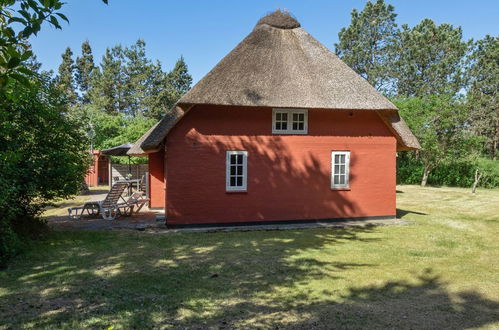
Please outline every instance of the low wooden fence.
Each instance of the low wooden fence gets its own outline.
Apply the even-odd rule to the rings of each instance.
[[[127,164],[110,164],[109,169],[109,178],[110,176],[109,184],[109,188],[115,182],[120,180],[129,179],[135,180],[144,178],[143,184],[144,184],[146,196],[150,199],[149,185],[148,164],[131,164],[130,166]],[[131,173],[131,178],[128,177],[128,173]]]
[[[128,178],[127,176],[129,172],[129,165],[130,167],[130,172],[132,175],[131,179],[141,179],[148,171],[148,164],[130,164],[132,165],[124,164],[111,164],[110,173],[110,178],[112,178],[112,183],[119,180],[123,180]]]

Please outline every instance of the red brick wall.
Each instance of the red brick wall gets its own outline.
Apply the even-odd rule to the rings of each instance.
[[[309,110],[308,135],[272,135],[272,108],[258,108],[207,106],[195,106],[168,135],[166,146],[167,194],[167,223],[174,224],[276,220],[292,220],[395,215],[396,153],[396,140],[382,121],[374,111],[363,111]],[[246,193],[226,193],[226,150],[248,150],[248,188]],[[332,150],[351,150],[350,190],[336,191],[330,189],[331,155]]]
[[[150,196],[151,200],[150,203],[150,207],[164,207],[166,202],[165,184],[164,169],[164,151],[160,151],[155,153],[149,154],[149,172]]]

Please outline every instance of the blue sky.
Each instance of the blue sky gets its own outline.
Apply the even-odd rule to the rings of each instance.
[[[334,44],[338,39],[338,31],[350,23],[350,13],[353,8],[362,9],[366,0],[302,1],[275,0],[229,1],[213,0],[209,1],[129,0],[110,0],[109,5],[105,5],[99,0],[68,0],[62,11],[70,19],[70,24],[63,24],[63,31],[45,26],[36,38],[31,40],[35,53],[43,64],[43,69],[52,69],[56,70],[61,60],[60,56],[67,46],[71,47],[74,53],[79,54],[81,43],[88,38],[93,49],[96,61],[99,62],[106,48],[117,44],[130,45],[140,38],[146,40],[148,57],[160,60],[165,70],[169,70],[178,58],[183,54],[195,82],[204,76],[214,65],[243,39],[252,29],[259,18],[277,8],[289,10],[300,22],[305,29],[330,49],[334,49]],[[414,0],[386,0],[393,5],[398,16],[397,23],[413,26],[425,18],[431,18],[439,24],[448,23],[458,26],[462,26],[465,38],[481,39],[487,34],[499,35],[499,0]]]

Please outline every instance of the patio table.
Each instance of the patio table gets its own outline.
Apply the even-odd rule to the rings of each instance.
[[[132,189],[135,184],[136,190],[139,190],[140,186],[140,183],[141,179],[125,179],[123,180],[119,180],[114,183],[127,183],[128,185],[128,195],[130,196],[132,193]]]

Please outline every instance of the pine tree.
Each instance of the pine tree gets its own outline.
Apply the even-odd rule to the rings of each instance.
[[[82,53],[81,57],[77,57],[76,62],[76,73],[75,78],[79,89],[82,94],[82,101],[88,104],[89,100],[87,93],[90,87],[92,73],[95,68],[93,56],[91,47],[88,40],[83,42],[81,46]]]
[[[172,71],[165,73],[159,61],[153,63],[146,55],[146,43],[142,40],[138,40],[135,44],[129,47],[116,46],[107,50],[101,61],[100,67],[96,67],[93,71],[88,96],[89,102],[97,108],[102,109],[109,114],[121,114],[128,118],[134,118],[142,115],[149,118],[160,119],[178,100],[184,94],[190,89],[192,78],[189,74],[185,61],[182,56],[176,63]]]
[[[397,88],[399,95],[410,96],[421,96],[433,94],[446,94],[455,95],[464,85],[462,68],[470,43],[463,41],[461,26],[456,28],[449,24],[436,25],[431,19],[425,19],[411,29],[406,25],[402,26],[398,48],[399,59],[396,66]]]
[[[67,98],[69,104],[75,104],[77,97],[75,90],[74,79],[74,68],[73,53],[68,46],[65,51],[61,56],[62,58],[62,62],[58,69],[57,84]]]
[[[177,61],[173,69],[167,74],[162,71],[159,62],[153,66],[151,73],[151,81],[147,99],[145,101],[147,110],[144,114],[148,117],[157,119],[161,119],[167,111],[171,110],[175,103],[189,90],[192,83],[192,77],[188,72],[188,68],[183,57],[180,57]]]
[[[392,5],[385,4],[383,0],[378,0],[374,3],[369,0],[363,10],[359,13],[355,8],[351,13],[351,24],[346,28],[342,28],[339,34],[339,43],[335,44],[336,54],[352,68],[376,88],[381,91],[388,93],[392,91],[393,80],[390,76],[390,70],[395,59],[395,49],[398,30],[395,22],[396,14]]]
[[[192,76],[188,72],[188,68],[182,55],[177,61],[172,71],[168,75],[168,76],[173,88],[177,94],[177,96],[173,103],[177,102],[180,97],[189,91],[190,87],[192,83]]]
[[[498,98],[499,88],[499,37],[495,37],[488,35],[485,38],[476,42],[472,55],[470,56],[471,62],[467,75],[469,80],[468,105],[471,111],[471,120],[472,126],[476,134],[485,138],[487,152],[489,156],[496,160],[499,155],[499,102]]]
[[[123,71],[123,50],[121,46],[114,46],[116,47],[106,49],[106,51],[99,68],[95,69],[92,75],[91,83],[91,87],[88,93],[91,103],[92,103],[109,114],[115,114],[123,111],[125,107],[124,100],[124,87],[126,82]]]
[[[144,103],[147,94],[147,90],[150,88],[151,80],[155,78],[152,74],[152,62],[146,57],[145,42],[139,38],[135,44],[124,49],[125,62],[124,71],[126,81],[124,95],[126,102],[126,107],[125,111],[127,115],[134,117],[144,112],[146,107]]]

